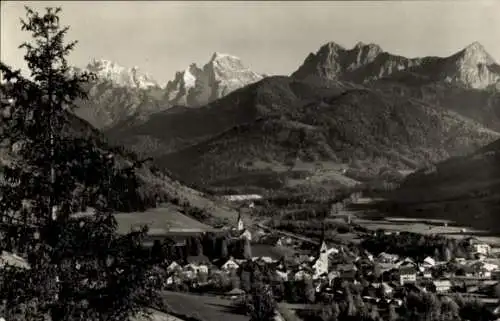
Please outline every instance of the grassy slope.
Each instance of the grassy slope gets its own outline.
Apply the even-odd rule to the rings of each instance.
[[[234,219],[237,215],[235,211],[214,200],[209,199],[202,193],[186,186],[174,180],[165,173],[154,168],[146,163],[139,168],[136,172],[140,182],[138,192],[141,197],[153,199],[159,195],[161,199],[168,204],[172,202],[181,203],[187,203],[189,207],[194,207],[204,209],[209,213],[216,217],[227,218]],[[65,129],[73,135],[90,137],[102,150],[113,150],[119,167],[123,167],[131,164],[139,158],[134,153],[130,152],[123,148],[110,146],[104,136],[87,122],[75,116],[69,115],[69,126]],[[178,212],[178,206],[169,205],[164,210],[165,215],[171,213],[175,216],[183,215]],[[5,152],[0,152],[0,163],[9,160],[9,155]],[[154,201],[150,206],[155,206]],[[137,216],[141,214],[136,212]]]

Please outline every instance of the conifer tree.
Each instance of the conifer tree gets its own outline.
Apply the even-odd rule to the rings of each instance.
[[[76,100],[86,96],[82,86],[93,77],[89,74],[74,72],[68,65],[66,58],[74,48],[76,42],[65,44],[64,39],[69,27],[62,27],[59,22],[60,9],[47,8],[43,15],[26,7],[26,20],[21,20],[22,30],[31,33],[33,41],[19,46],[27,51],[24,58],[31,73],[31,78],[24,77],[19,72],[0,62],[2,99],[0,126],[2,180],[0,178],[0,223],[4,232],[0,234],[0,242],[9,241],[9,250],[27,259],[30,268],[0,267],[0,301],[4,304],[2,316],[8,320],[44,320],[48,316],[52,321],[93,320],[128,320],[129,316],[144,311],[144,305],[156,298],[154,288],[148,286],[149,255],[140,245],[146,229],[123,236],[116,235],[117,223],[113,215],[113,206],[119,197],[116,184],[135,179],[128,171],[117,170],[115,158],[89,134],[76,134],[71,122],[75,116],[70,112]],[[75,217],[74,213],[88,206],[94,209],[94,215]]]
[[[252,289],[251,293],[248,295],[246,304],[250,317],[250,321],[269,321],[274,320],[276,313],[276,303],[272,291],[270,287],[261,283]]]

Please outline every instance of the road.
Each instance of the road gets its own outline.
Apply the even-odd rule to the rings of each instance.
[[[293,233],[276,229],[271,228],[265,225],[261,222],[260,222],[256,224],[258,227],[268,231],[280,234],[306,242],[317,245],[319,245],[319,242],[310,238],[298,235],[298,234]]]

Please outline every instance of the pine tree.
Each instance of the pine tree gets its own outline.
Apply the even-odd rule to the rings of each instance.
[[[7,233],[0,233],[0,244],[9,236],[9,249],[24,257],[29,265],[29,269],[7,267],[0,269],[0,301],[5,304],[4,317],[8,320],[41,320],[48,316],[52,320],[128,320],[128,316],[144,311],[144,305],[155,299],[155,290],[148,285],[149,255],[140,245],[146,229],[123,236],[116,235],[117,224],[113,214],[113,206],[118,200],[117,183],[134,182],[133,169],[118,171],[114,157],[101,146],[89,134],[76,135],[71,125],[73,101],[86,98],[82,85],[93,77],[89,74],[72,72],[65,59],[74,48],[76,42],[65,44],[64,39],[69,27],[60,27],[59,20],[60,9],[48,8],[42,15],[27,8],[26,20],[22,20],[22,30],[31,33],[34,41],[20,45],[26,50],[25,59],[31,72],[30,79],[23,77],[20,72],[0,63],[3,82],[1,86],[2,96],[0,134],[3,177],[0,181],[0,222]],[[76,217],[72,214],[88,206],[96,210],[94,215]]]
[[[399,317],[394,306],[394,305],[391,304],[388,309],[388,321],[396,321],[398,318]]]
[[[306,302],[309,303],[314,303],[316,298],[315,297],[315,290],[311,279],[305,279],[304,282],[304,297]]]
[[[243,241],[243,257],[248,260],[252,258],[252,255],[251,244],[249,240],[245,238]]]
[[[247,306],[250,316],[250,321],[273,321],[276,314],[276,303],[271,289],[269,286],[262,284],[258,284],[252,291],[247,298]]]

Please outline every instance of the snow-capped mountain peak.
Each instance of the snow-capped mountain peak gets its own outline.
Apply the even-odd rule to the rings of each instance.
[[[196,79],[200,72],[200,70],[197,66],[197,65],[193,63],[186,69],[182,72],[181,72],[183,79],[184,85],[189,88],[191,88],[195,87],[196,83]]]
[[[87,65],[86,69],[91,72],[95,73],[98,79],[110,81],[113,85],[132,88],[145,89],[152,87],[159,87],[158,83],[149,75],[141,72],[137,66],[130,68],[126,68],[112,61],[105,59],[94,59]]]
[[[214,52],[211,57],[210,61],[214,61],[224,59],[239,60],[241,59],[237,57],[226,53],[216,52]]]
[[[177,72],[174,80],[168,82],[166,89],[169,102],[173,105],[198,106],[222,97],[235,90],[262,79],[263,77],[253,72],[247,67],[243,63],[240,58],[229,54],[214,52],[207,63],[202,68],[198,68],[195,64],[191,64],[188,68],[181,72]]]

